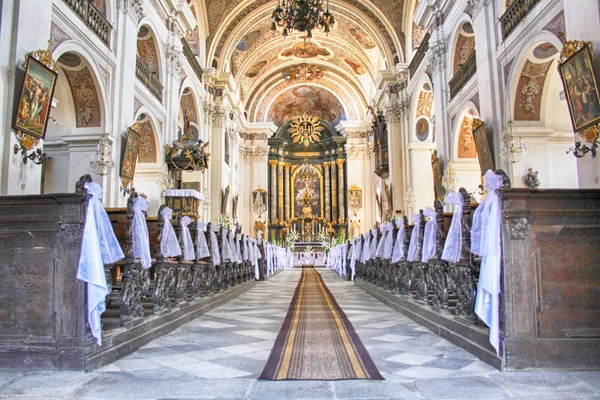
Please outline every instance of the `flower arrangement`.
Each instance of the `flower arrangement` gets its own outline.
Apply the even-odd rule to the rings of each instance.
[[[313,253],[314,251],[315,250],[311,247],[313,246],[307,245],[304,250],[305,253]]]
[[[215,224],[219,229],[229,229],[231,223],[229,215],[223,214],[225,215],[221,215],[216,219]]]

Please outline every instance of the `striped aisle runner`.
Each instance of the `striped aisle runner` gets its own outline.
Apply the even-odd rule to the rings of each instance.
[[[289,308],[288,312],[260,379],[275,380],[331,380],[354,379],[383,379],[347,317],[337,303],[318,272],[313,268],[303,268],[302,275]]]

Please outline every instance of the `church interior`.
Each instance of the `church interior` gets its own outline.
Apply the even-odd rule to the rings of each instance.
[[[5,0],[0,3],[0,120],[3,131],[0,149],[0,397],[76,399],[242,398],[246,399],[331,398],[481,399],[512,398],[586,399],[600,397],[600,119],[600,1],[594,0]]]

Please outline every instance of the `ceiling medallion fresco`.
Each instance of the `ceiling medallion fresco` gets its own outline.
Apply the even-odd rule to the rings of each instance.
[[[240,40],[236,46],[236,49],[243,52],[248,51],[253,45],[261,35],[261,30],[255,30],[247,34]]]
[[[287,81],[302,81],[305,79],[308,81],[313,81],[318,80],[324,77],[325,75],[324,69],[316,65],[309,65],[305,63],[300,63],[302,64],[290,66],[282,69],[282,78]]]
[[[359,64],[347,59],[345,59],[345,61],[352,69],[355,74],[360,75],[364,75],[366,72],[362,65]]]
[[[324,127],[320,125],[319,116],[308,115],[305,113],[298,117],[292,118],[291,126],[288,130],[292,137],[294,143],[298,143],[307,147],[311,144],[316,143],[320,141],[321,132],[323,131]]]
[[[281,57],[288,58],[296,58],[301,59],[321,57],[324,58],[330,58],[333,54],[328,49],[321,47],[317,44],[313,42],[298,42],[293,45],[289,48],[284,50],[280,55]]]
[[[330,123],[334,126],[338,124],[340,120],[346,120],[346,115],[343,107],[339,100],[329,91],[321,88],[310,86],[298,86],[287,90],[277,97],[269,109],[267,119],[279,127],[289,120],[299,115],[303,115],[308,111],[314,116],[322,120]]]
[[[350,27],[349,32],[358,42],[362,48],[367,49],[372,49],[376,47],[376,45],[374,41],[365,33],[359,29],[355,28],[351,28]]]
[[[263,60],[251,66],[245,74],[245,76],[249,78],[253,78],[257,76],[261,70],[267,63],[267,61]]]

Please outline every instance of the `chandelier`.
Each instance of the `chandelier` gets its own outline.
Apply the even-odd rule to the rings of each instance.
[[[321,29],[327,34],[330,30],[330,26],[335,23],[334,17],[329,11],[329,0],[324,7],[323,0],[278,0],[278,4],[272,14],[272,23],[271,30],[275,31],[278,26],[284,28],[282,33],[284,37],[295,30],[301,32],[306,32],[306,37],[311,38],[312,36],[311,32],[313,28]]]
[[[523,141],[521,133],[514,133],[512,129],[512,121],[508,121],[508,132],[503,135],[501,141],[500,156],[505,160],[514,164],[520,161],[527,151],[527,147],[525,142]]]
[[[318,178],[314,168],[307,163],[307,160],[304,160],[303,164],[299,167],[297,175],[296,174],[297,179],[301,181],[306,183],[311,182],[316,182]]]
[[[91,168],[98,174],[102,176],[108,175],[114,166],[114,162],[112,158],[112,148],[110,144],[107,139],[107,135],[103,135],[100,140],[99,144],[98,144],[96,153],[94,154],[90,163]]]

